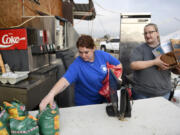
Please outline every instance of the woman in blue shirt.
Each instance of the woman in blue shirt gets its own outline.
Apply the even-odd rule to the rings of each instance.
[[[54,86],[50,91],[46,97],[41,101],[40,106],[40,110],[44,110],[47,104],[53,105],[54,99],[55,96],[59,93],[60,93],[67,88],[70,84],[74,82],[75,84],[75,105],[85,105],[102,103],[102,102],[106,100],[99,94],[99,90],[100,90],[102,86],[102,82],[105,78],[107,73],[107,69],[106,65],[107,61],[110,64],[118,66],[122,68],[122,66],[120,62],[114,57],[108,53],[99,50],[95,50],[95,45],[93,40],[91,36],[86,35],[82,35],[78,40],[76,45],[78,49],[79,53],[79,55],[70,66],[66,72],[63,76]]]

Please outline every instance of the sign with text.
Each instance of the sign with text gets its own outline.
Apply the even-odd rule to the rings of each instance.
[[[26,50],[27,48],[27,33],[25,28],[21,28],[19,29],[1,29],[0,32],[0,50],[13,50],[17,49],[18,50]]]

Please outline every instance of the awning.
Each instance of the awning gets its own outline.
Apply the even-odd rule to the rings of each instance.
[[[89,3],[87,4],[77,4],[73,2],[75,1],[71,0],[71,2],[73,5],[73,13],[74,19],[89,20],[93,20],[95,18],[96,14],[93,2],[92,0],[89,0]]]

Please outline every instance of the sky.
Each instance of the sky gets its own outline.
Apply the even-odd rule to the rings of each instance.
[[[88,21],[75,19],[74,22],[74,26],[76,30],[79,34],[88,34],[96,38],[102,37],[107,34],[113,37],[117,37],[119,36],[120,28],[120,13],[127,12],[146,12],[151,13],[151,22],[157,24],[159,29],[160,33],[161,36],[165,36],[169,34],[170,33],[180,30],[180,0],[146,0],[148,1],[142,0],[93,0],[96,12],[96,16],[94,20]],[[74,0],[75,3],[88,3],[88,0]]]

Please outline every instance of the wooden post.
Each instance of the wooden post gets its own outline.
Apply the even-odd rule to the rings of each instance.
[[[7,72],[5,71],[5,67],[2,57],[1,53],[0,55],[0,65],[2,72],[3,73]]]

